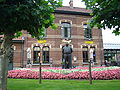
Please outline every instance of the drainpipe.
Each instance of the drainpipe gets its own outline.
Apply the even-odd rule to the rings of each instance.
[[[25,67],[24,66],[23,64],[25,63],[23,63],[24,61],[24,37],[22,37],[22,41],[21,48],[21,67]]]

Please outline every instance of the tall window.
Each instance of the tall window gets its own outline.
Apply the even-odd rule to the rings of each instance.
[[[83,48],[83,62],[88,62],[88,48],[89,47],[85,46]]]
[[[95,46],[90,46],[90,48],[87,47],[89,46],[83,46],[83,62],[88,62],[89,58],[89,50],[92,49],[93,49],[93,62],[96,62],[96,57]]]
[[[40,53],[40,47],[38,46],[34,46],[33,51],[34,51],[33,54],[33,64],[39,64],[39,58],[38,53]]]
[[[83,25],[84,29],[84,38],[87,39],[92,39],[92,29],[91,31],[90,26],[89,28],[87,24],[85,24]]]
[[[67,39],[71,37],[71,27],[70,23],[64,22],[62,24],[62,29],[61,27],[62,31],[61,30],[62,34],[62,38],[67,38]]]
[[[42,55],[43,53],[42,58],[42,63],[49,63],[50,59],[49,61],[49,47],[48,46],[44,46],[43,49]]]

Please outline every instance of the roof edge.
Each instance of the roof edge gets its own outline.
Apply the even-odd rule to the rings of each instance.
[[[55,10],[54,13],[66,14],[79,15],[91,16],[90,13],[82,12],[71,11],[59,10]]]

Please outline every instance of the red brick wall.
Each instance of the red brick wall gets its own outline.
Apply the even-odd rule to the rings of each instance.
[[[77,65],[81,66],[83,65],[82,50],[81,45],[86,44],[83,42],[87,40],[84,40],[84,36],[83,23],[88,21],[91,17],[90,16],[76,15],[59,14],[55,14],[55,23],[58,24],[58,28],[56,30],[52,30],[49,28],[48,27],[47,34],[47,39],[46,37],[47,43],[49,43],[51,45],[50,52],[50,58],[54,59],[53,60],[53,66],[61,66],[62,53],[62,49],[60,48],[60,44],[63,44],[61,36],[61,33],[60,20],[68,20],[72,21],[71,33],[72,35],[70,36],[72,36],[71,40],[72,40],[71,44],[73,44],[73,52],[72,56],[76,56],[77,57],[77,61],[75,63],[73,60],[73,65]],[[21,62],[23,62],[23,66],[25,66],[27,61],[26,52],[27,48],[31,47],[30,48],[32,49],[32,44],[37,43],[37,40],[32,38],[27,34],[29,33],[24,32],[23,37],[25,37],[24,46],[24,61],[20,61],[22,60],[21,57],[21,44],[15,44],[17,49],[16,49],[14,57],[14,66],[17,67],[22,65]],[[101,31],[97,30],[99,29],[94,28],[92,32],[93,37],[92,41],[95,42],[92,44],[97,46],[96,51],[96,56],[97,64],[100,65],[100,57],[102,57],[102,59],[103,61],[103,51]],[[100,54],[101,51],[102,55],[102,56]],[[99,35],[100,33],[100,37]],[[100,45],[101,43],[101,47]],[[32,59],[31,60],[32,62]]]

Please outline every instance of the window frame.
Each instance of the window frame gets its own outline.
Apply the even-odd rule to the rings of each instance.
[[[66,39],[70,39],[71,37],[71,24],[68,22],[61,22],[61,32],[62,38]],[[65,29],[67,31],[67,35],[65,37]]]
[[[84,32],[84,39],[91,40],[92,38],[92,30],[87,24],[83,24]]]
[[[88,63],[89,58],[88,53],[89,53],[88,48],[88,46],[83,46],[82,49],[83,63]],[[84,57],[85,55],[85,59]],[[85,51],[85,49],[86,49],[86,50]]]
[[[40,46],[35,46],[34,46],[33,49],[33,64],[40,64],[39,63],[39,59],[38,52],[39,54],[41,49]],[[35,50],[36,47],[38,48],[39,47],[39,50]],[[38,60],[37,61],[37,59],[38,59]],[[35,62],[36,62],[37,63],[35,63]]]
[[[93,49],[93,62],[97,63],[96,62],[96,47],[94,46],[89,46],[91,47],[86,46],[82,46],[82,53],[83,59],[83,63],[88,63],[89,61],[89,50],[92,49]],[[87,53],[86,54],[86,55],[83,54]],[[84,58],[85,55],[85,60]],[[85,49],[86,47],[86,51]]]
[[[49,50],[50,52],[50,47],[48,46],[43,46],[42,51],[42,63],[45,64],[49,64],[50,62],[50,54]],[[46,56],[47,53],[48,55],[48,60],[45,60]],[[44,48],[48,48],[48,50],[44,50]],[[45,55],[44,56],[44,54],[45,54]],[[47,62],[46,63],[46,61],[47,61]]]

